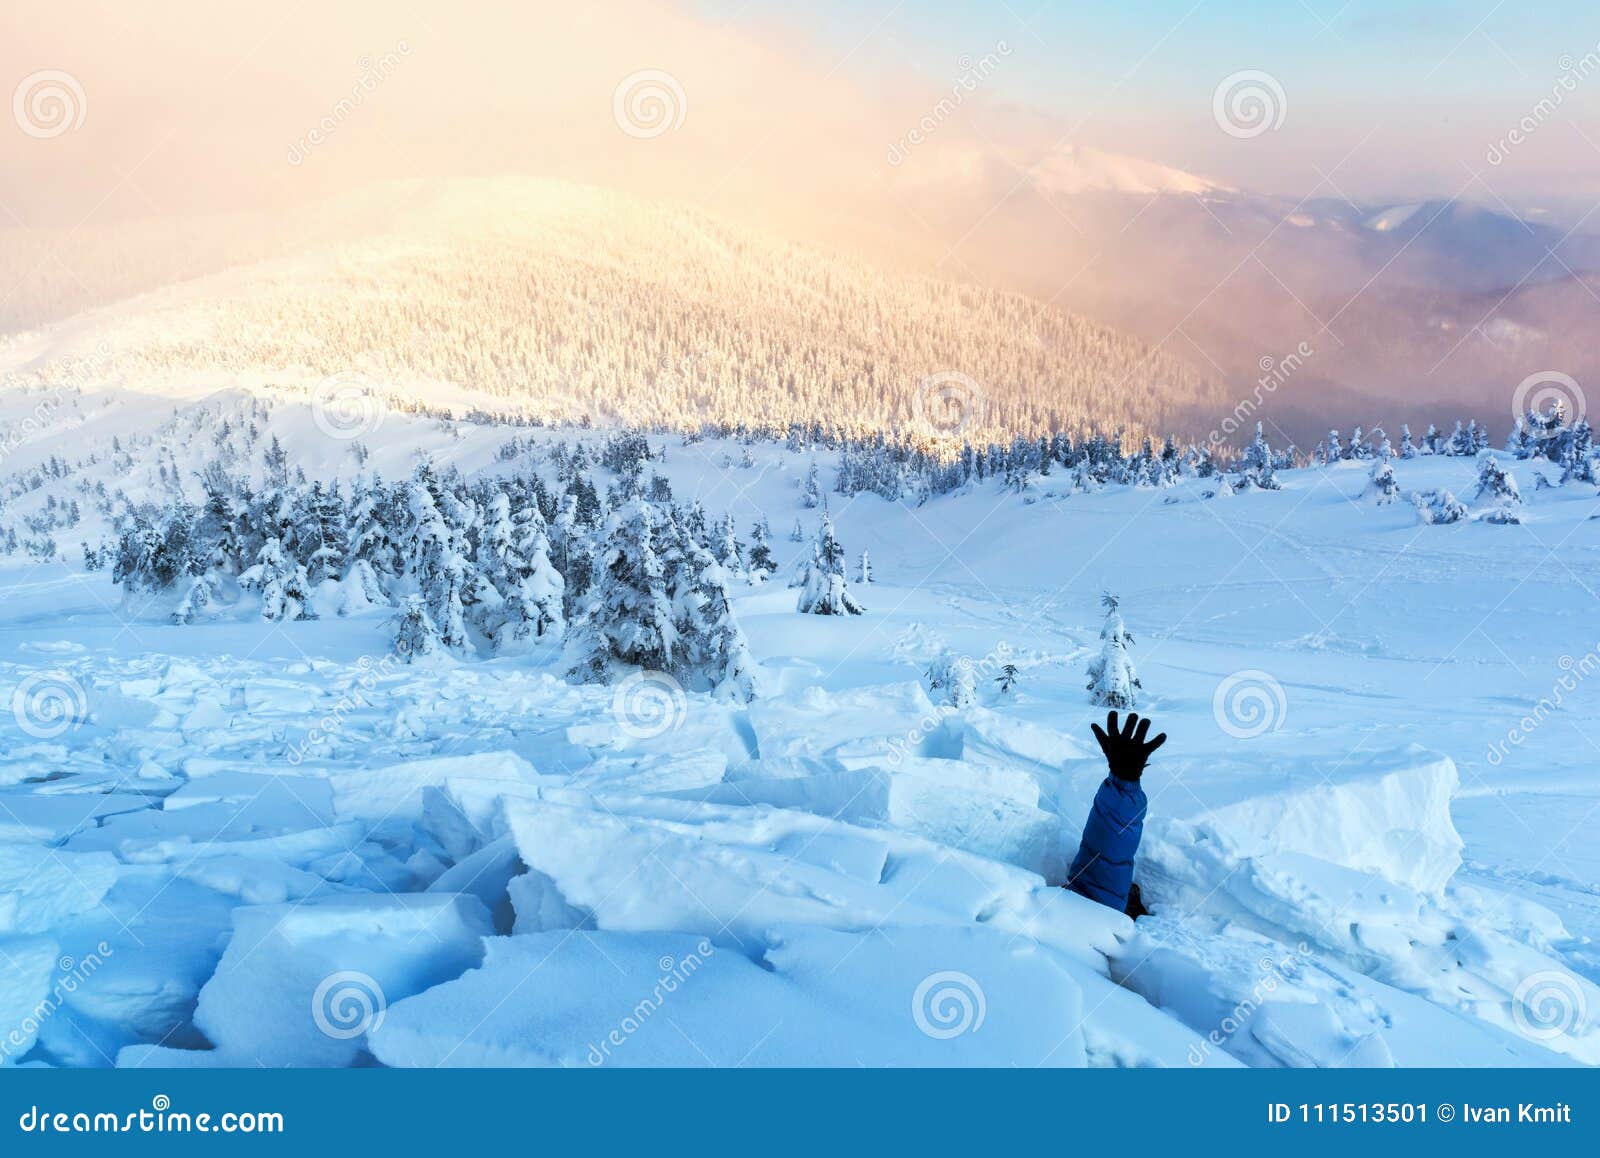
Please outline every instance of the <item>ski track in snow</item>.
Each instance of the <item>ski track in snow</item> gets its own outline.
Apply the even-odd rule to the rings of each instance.
[[[847,554],[870,548],[878,582],[854,589],[869,611],[851,620],[797,616],[788,530],[809,458],[757,444],[755,468],[720,467],[724,446],[660,440],[678,497],[774,523],[777,578],[736,592],[737,610],[761,669],[761,697],[742,709],[691,692],[663,735],[619,728],[612,688],[567,685],[555,656],[393,663],[382,614],[270,625],[245,604],[186,628],[129,609],[104,575],[53,562],[0,573],[0,686],[8,692],[54,680],[61,716],[0,715],[0,1062],[62,1065],[639,1064],[1403,1065],[1600,1063],[1600,774],[1600,689],[1582,683],[1497,761],[1489,755],[1577,658],[1600,646],[1587,579],[1600,555],[1600,524],[1586,487],[1527,494],[1526,525],[1421,527],[1410,504],[1366,506],[1360,464],[1281,473],[1284,491],[1205,500],[1201,483],[1027,500],[988,484],[918,506],[829,497]],[[1139,873],[1152,916],[1136,924],[1057,888],[1099,777],[1083,671],[1098,647],[1100,591],[1120,594],[1148,711],[1171,738],[1146,775],[1152,806]],[[1003,697],[982,668],[976,707],[937,709],[921,675],[945,646],[980,662],[1002,644],[1023,672],[1017,693]],[[498,437],[447,434],[420,420],[406,428],[469,471],[494,469]],[[1440,485],[1470,496],[1470,459],[1396,462],[1403,491]],[[1264,730],[1215,706],[1219,685],[1242,672],[1263,692]],[[398,449],[372,465],[403,474]]]

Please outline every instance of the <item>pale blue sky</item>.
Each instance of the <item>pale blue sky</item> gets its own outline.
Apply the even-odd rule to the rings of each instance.
[[[1013,53],[986,84],[989,97],[1062,118],[1083,144],[1133,152],[1255,186],[1301,187],[1357,149],[1343,171],[1356,189],[1446,188],[1471,166],[1484,170],[1489,146],[1553,89],[1567,67],[1600,47],[1600,5],[1572,0],[1515,3],[1508,0],[1199,0],[1078,0],[903,0],[815,0],[801,8],[779,0],[690,0],[703,18],[758,30],[774,28],[867,87],[911,75],[936,83],[957,73],[962,56],[980,55],[1004,38]],[[1554,125],[1493,175],[1509,190],[1600,188],[1600,76],[1599,71],[1579,81]],[[1202,131],[1220,78],[1245,69],[1269,71],[1287,94],[1288,116],[1273,137],[1241,142]]]

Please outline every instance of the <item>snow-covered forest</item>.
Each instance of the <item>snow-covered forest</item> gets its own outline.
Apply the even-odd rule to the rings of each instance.
[[[807,424],[777,432],[536,427],[418,407],[363,413],[359,430],[329,428],[295,396],[229,392],[161,410],[117,394],[11,394],[14,446],[4,482],[0,675],[15,689],[0,780],[0,959],[19,1031],[2,1058],[59,1065],[646,1064],[1539,1065],[1599,1061],[1595,791],[1581,734],[1597,717],[1583,682],[1598,667],[1587,611],[1599,508],[1587,425],[1533,414],[1493,447],[1486,426],[1334,432],[1305,452],[1258,434],[1241,449],[1080,433],[942,448]],[[1104,767],[1087,728],[1110,707],[1148,712],[1171,737],[1144,777],[1151,810],[1136,876],[1150,914],[1136,922],[1059,887]],[[1505,594],[1523,584],[1539,599],[1535,616]]]

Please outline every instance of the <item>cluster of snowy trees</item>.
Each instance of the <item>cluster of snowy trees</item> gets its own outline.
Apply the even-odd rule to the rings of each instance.
[[[689,685],[748,699],[754,667],[730,604],[729,585],[734,578],[765,579],[774,568],[764,520],[741,542],[727,516],[712,523],[698,504],[679,506],[660,477],[643,486],[639,458],[613,460],[625,471],[603,500],[582,468],[587,458],[569,456],[557,490],[536,474],[466,482],[456,471],[440,472],[424,461],[403,483],[361,479],[350,486],[295,483],[280,469],[260,488],[215,466],[204,477],[205,501],[140,507],[124,518],[115,543],[85,552],[90,567],[107,566],[127,592],[170,597],[174,621],[189,623],[246,591],[255,593],[268,620],[313,618],[319,605],[346,614],[378,606],[394,607],[394,645],[405,659],[428,654],[520,653],[539,645],[565,646],[574,675],[607,680],[623,664],[671,673]],[[817,589],[843,613],[855,604],[843,585],[843,557],[827,523],[817,545]]]

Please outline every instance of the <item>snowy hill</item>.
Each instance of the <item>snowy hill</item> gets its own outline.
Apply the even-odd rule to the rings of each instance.
[[[334,376],[361,377],[406,400],[429,404],[470,390],[509,410],[552,421],[745,424],[776,430],[822,418],[849,428],[1002,436],[1095,426],[1164,432],[1187,423],[1189,414],[1223,410],[1224,391],[1182,364],[1099,326],[1014,294],[891,272],[736,229],[696,211],[554,181],[505,180],[393,186],[312,210],[274,232],[278,254],[172,285],[152,273],[148,292],[0,342],[0,369],[22,383],[37,380],[191,396],[230,386],[309,389]],[[149,256],[149,245],[136,233],[129,257]]]
[[[748,704],[645,672],[606,683],[574,683],[554,642],[500,655],[479,646],[406,662],[393,648],[388,608],[352,609],[331,579],[309,594],[317,620],[264,620],[257,595],[237,590],[183,626],[169,605],[69,563],[16,564],[0,575],[0,685],[14,692],[0,775],[0,961],[25,1034],[0,1059],[74,1065],[847,1065],[1546,1065],[1600,1062],[1600,911],[1594,892],[1600,797],[1585,736],[1600,720],[1583,682],[1596,669],[1587,584],[1600,555],[1593,486],[1568,482],[1543,460],[1496,459],[1521,485],[1520,522],[1425,523],[1405,494],[1446,488],[1484,515],[1473,459],[1430,455],[1393,462],[1402,498],[1378,503],[1364,461],[1277,472],[1278,491],[1185,475],[1169,486],[1083,485],[1060,466],[1014,487],[990,476],[924,502],[828,496],[861,616],[803,616],[787,583],[822,512],[805,498],[813,462],[827,490],[842,454],[826,447],[653,437],[647,472],[712,521],[773,523],[774,576],[728,584],[758,685]],[[311,477],[406,476],[420,447],[466,488],[571,477],[577,442],[601,492],[623,482],[600,459],[607,433],[501,427],[387,412],[366,462],[314,421],[309,404],[228,394],[181,409],[127,465],[90,462],[8,498],[8,514],[82,500],[83,521],[57,536],[102,534],[94,483],[123,481],[170,512],[204,460],[219,459],[270,491],[259,463],[277,437]],[[1093,746],[1084,669],[1100,648],[1100,593],[1119,593],[1147,711],[1171,737],[1145,776],[1151,810],[1137,875],[1152,914],[1135,922],[1058,887],[1104,766]],[[140,410],[84,401],[68,441],[107,437]],[[97,967],[62,987],[64,959]]]

